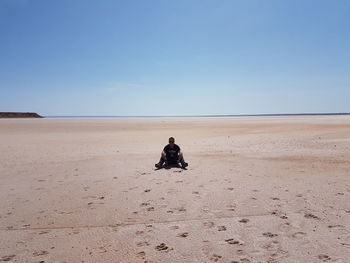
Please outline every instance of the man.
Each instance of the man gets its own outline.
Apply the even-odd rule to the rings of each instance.
[[[183,155],[181,151],[179,146],[175,144],[175,140],[172,136],[169,139],[169,144],[164,147],[159,163],[155,164],[155,167],[160,169],[161,168],[162,168],[165,162],[165,166],[172,165],[177,165],[181,163],[182,168],[186,168],[189,164],[184,161]]]

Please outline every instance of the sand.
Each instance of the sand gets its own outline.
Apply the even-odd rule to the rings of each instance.
[[[301,116],[297,117],[177,118],[119,119],[8,119],[0,121],[0,261],[21,262],[245,262],[350,262],[350,116]],[[159,159],[161,151],[170,136],[174,137],[182,149],[189,166],[186,171],[179,168],[155,170],[154,165]]]

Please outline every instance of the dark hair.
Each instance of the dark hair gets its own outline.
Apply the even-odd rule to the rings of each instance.
[[[169,141],[175,141],[175,140],[172,136],[171,138],[170,136]]]

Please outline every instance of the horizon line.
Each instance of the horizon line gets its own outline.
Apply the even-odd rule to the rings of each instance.
[[[167,117],[171,118],[180,117],[232,117],[243,117],[276,116],[320,116],[325,115],[323,116],[332,115],[350,115],[350,111],[349,113],[343,112],[345,113],[287,113],[265,114],[222,114],[194,115],[42,115],[43,117],[50,118],[78,118],[76,117],[85,118],[96,118],[100,117],[109,118],[156,118]]]

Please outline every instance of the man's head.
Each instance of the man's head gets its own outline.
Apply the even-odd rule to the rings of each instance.
[[[170,146],[173,146],[175,142],[175,140],[172,136],[171,138],[170,136],[169,141]]]

